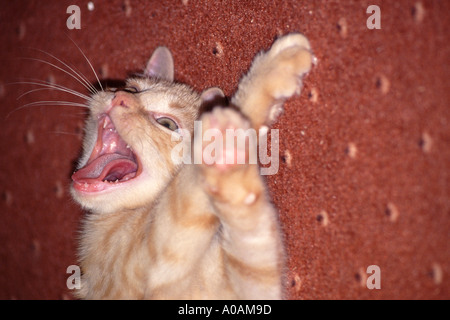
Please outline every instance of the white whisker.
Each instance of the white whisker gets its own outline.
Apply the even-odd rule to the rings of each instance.
[[[81,49],[71,37],[67,35],[68,37],[78,49],[81,53],[89,65],[95,76],[100,87],[102,91],[104,91],[103,87],[99,79],[97,74],[90,61]]]
[[[34,79],[30,79],[30,81],[24,81],[12,83],[13,84],[29,84],[36,85],[44,87],[45,88],[42,88],[30,90],[24,93],[17,98],[17,100],[18,100],[24,96],[33,92],[44,90],[56,90],[68,93],[86,100],[91,101],[92,101],[92,98],[75,90],[56,84],[53,84],[49,82]]]
[[[42,53],[47,55],[56,60],[67,68],[71,71],[82,81],[91,89],[87,89],[92,93],[97,93],[98,91],[90,82],[85,75],[74,67],[73,68],[63,61],[52,54],[43,50],[34,48],[30,48],[30,49],[35,50]],[[97,75],[95,75],[97,80],[98,82],[98,78]],[[92,69],[92,67],[89,62],[88,62],[91,67]],[[72,42],[74,41],[71,38]],[[82,49],[77,48],[80,50]]]
[[[94,94],[98,92],[92,84],[91,84],[84,78],[72,68],[54,56],[43,51],[38,49],[34,49],[36,50],[45,53],[59,61],[61,63],[74,73],[74,74],[48,61],[42,59],[26,57],[22,57],[21,59],[25,59],[29,60],[36,61],[49,65],[63,72],[73,78],[78,82],[84,86],[88,91]]]
[[[59,135],[61,135],[59,134],[64,135],[79,136],[81,134],[72,132],[58,131],[50,131],[50,133]]]
[[[48,106],[53,105],[58,106],[56,105],[65,106],[71,106],[78,107],[89,108],[89,106],[85,104],[80,103],[76,103],[69,101],[36,101],[38,102],[33,102],[23,105],[17,109],[21,109],[26,107],[37,106]]]
[[[62,106],[75,107],[79,107],[89,109],[89,106],[85,104],[72,102],[70,101],[59,101],[53,100],[51,101],[40,101],[28,103],[17,108],[8,113],[5,119],[8,119],[11,115],[12,114],[22,109],[31,107],[44,106]]]

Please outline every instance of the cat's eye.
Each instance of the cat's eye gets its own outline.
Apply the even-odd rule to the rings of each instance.
[[[156,121],[161,125],[167,128],[172,131],[176,131],[179,128],[175,121],[167,117],[161,117],[156,119]]]
[[[136,87],[134,86],[128,86],[124,88],[124,91],[126,91],[130,93],[137,93],[141,91]]]

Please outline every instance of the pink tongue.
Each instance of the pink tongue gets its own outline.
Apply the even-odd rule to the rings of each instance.
[[[106,180],[111,181],[120,180],[130,173],[135,174],[137,170],[137,164],[128,157],[115,153],[105,154],[94,160],[86,166],[73,174],[72,177],[73,181],[78,182],[88,182],[93,180],[100,181]]]

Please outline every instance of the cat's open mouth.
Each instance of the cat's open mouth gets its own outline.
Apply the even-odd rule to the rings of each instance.
[[[120,136],[117,132],[115,127],[108,115],[103,115],[99,120],[98,134],[97,139],[94,149],[86,165],[77,171],[72,176],[74,186],[77,190],[85,192],[96,192],[105,190],[114,186],[132,179],[138,176],[140,172],[139,160],[130,147]]]

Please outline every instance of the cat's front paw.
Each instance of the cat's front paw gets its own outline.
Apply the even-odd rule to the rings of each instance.
[[[227,108],[217,107],[210,112],[204,114],[201,119],[202,123],[202,164],[209,168],[214,168],[222,172],[247,165],[250,160],[256,162],[253,156],[256,152],[256,131],[252,129],[249,121],[238,111],[230,107]]]
[[[224,108],[216,106],[212,111],[202,115],[202,135],[196,135],[195,139],[202,139],[201,144],[196,140],[196,145],[201,145],[202,154],[202,162],[199,167],[206,191],[219,202],[238,205],[254,203],[261,193],[262,187],[259,178],[259,172],[257,164],[257,139],[256,130],[252,128],[250,121],[239,111],[231,107]]]
[[[306,37],[298,33],[294,33],[282,37],[276,40],[269,51],[264,54],[263,59],[265,78],[264,86],[267,92],[276,100],[284,100],[295,94],[300,92],[303,76],[309,72],[311,68],[313,59],[309,42]]]
[[[232,103],[240,107],[243,112],[251,119],[254,127],[259,128],[264,125],[269,126],[275,121],[281,112],[284,101],[295,94],[299,94],[302,86],[302,79],[311,69],[313,58],[310,45],[306,37],[297,33],[293,33],[282,37],[276,40],[270,49],[257,55],[253,62],[248,74],[241,80],[237,91],[232,99]]]

